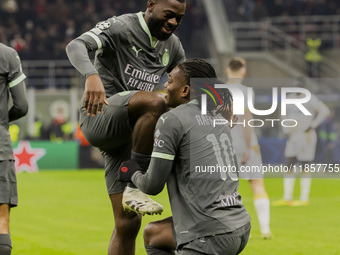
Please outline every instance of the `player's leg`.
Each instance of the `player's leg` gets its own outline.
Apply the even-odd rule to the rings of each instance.
[[[16,177],[14,165],[14,160],[5,160],[0,162],[0,255],[11,255],[12,245],[9,229],[10,208],[17,205],[18,200],[17,191]]]
[[[291,171],[284,174],[283,183],[283,199],[281,200],[275,201],[271,204],[274,206],[288,205],[292,205],[293,194],[295,182],[295,177],[294,166],[297,162],[297,158],[299,146],[299,142],[301,138],[299,133],[295,134],[294,134],[289,137],[286,143],[285,152],[284,152],[286,160],[285,164]]]
[[[133,127],[132,140],[133,141],[132,146],[131,158],[136,160],[142,168],[144,170],[146,170],[150,161],[150,157],[153,147],[153,143],[154,131],[158,118],[166,111],[166,107],[164,97],[165,96],[159,93],[140,91],[132,96],[128,104],[128,110],[130,123]],[[123,203],[126,210],[131,210],[142,214],[146,213],[151,214],[156,213],[160,213],[164,210],[161,205],[155,202],[149,197],[140,191],[130,182],[125,192],[124,191]]]
[[[295,181],[295,175],[294,171],[291,171],[284,174],[283,183],[283,199],[281,200],[275,201],[272,203],[274,207],[275,206],[279,206],[286,205],[291,206],[292,204],[293,196]],[[294,165],[298,162],[297,161],[296,157],[290,157],[286,158],[286,165],[289,167]]]
[[[9,255],[11,254],[12,246],[11,238],[9,232],[9,211],[10,213],[9,205],[7,204],[0,204],[0,254],[3,255]]]
[[[105,177],[107,190],[111,201],[114,216],[115,226],[111,238],[108,251],[108,255],[117,255],[134,254],[135,248],[135,239],[140,228],[141,221],[141,217],[132,212],[130,213],[125,212],[122,205],[122,200],[123,192],[127,184],[118,181],[118,177],[120,164],[130,158],[131,146],[131,142],[117,148],[107,151],[102,152],[105,163]]]
[[[219,234],[211,236],[202,237],[194,240],[186,244],[180,246],[177,255],[196,255],[215,254],[232,255],[236,255],[241,253],[245,247],[248,241],[251,227],[249,222],[247,224],[236,230],[223,234]]]
[[[317,136],[315,130],[310,130],[304,133],[304,144],[301,140],[301,149],[297,159],[300,161],[301,165],[302,172],[300,180],[300,200],[296,201],[293,201],[293,206],[301,206],[309,204],[309,195],[311,186],[312,176],[310,169],[310,165],[314,159],[315,155],[317,140]]]
[[[124,211],[121,201],[122,201],[122,193],[117,194],[111,194],[110,197],[114,215],[115,225],[111,238],[109,247],[108,251],[108,255],[135,255],[135,240],[139,231],[141,223],[141,216],[140,216],[133,212],[128,213]]]
[[[254,196],[254,205],[257,215],[260,227],[262,238],[266,239],[270,239],[272,237],[270,227],[270,202],[264,186],[264,182],[262,178],[260,179],[253,179],[249,180],[251,188],[253,192]]]
[[[309,197],[311,185],[312,177],[310,172],[304,171],[303,171],[300,177],[300,199],[296,201],[293,201],[293,206],[302,206],[309,205]],[[310,161],[300,161],[302,169],[309,169],[309,167],[311,163]]]
[[[145,226],[143,235],[145,248],[148,255],[170,255],[175,254],[174,251],[176,247],[175,241],[173,235],[173,225],[172,216],[167,218],[159,221],[151,222]]]
[[[154,130],[158,119],[167,109],[165,103],[164,95],[160,93],[141,91],[132,96],[129,102],[128,107],[129,118],[131,123],[133,126],[133,140],[132,151],[139,154],[150,155],[152,151],[153,147]]]

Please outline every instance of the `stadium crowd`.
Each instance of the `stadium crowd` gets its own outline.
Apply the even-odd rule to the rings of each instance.
[[[236,0],[232,0],[230,1],[224,1],[228,15],[231,21],[259,21],[263,19],[268,17],[287,16],[297,16],[320,15],[336,15],[340,14],[340,2],[336,0],[244,0],[240,1]]]
[[[50,0],[30,0],[26,1],[8,0],[0,1],[0,42],[10,46],[17,50],[23,60],[66,59],[65,46],[73,39],[80,34],[89,30],[98,22],[106,19],[112,16],[132,12],[137,12],[145,9],[145,1],[135,0],[113,0],[115,1],[103,0],[94,1],[88,0],[76,0],[68,2],[61,0],[54,1]],[[189,47],[197,32],[201,30],[206,21],[205,13],[197,1],[192,1],[188,0],[186,15],[183,23],[176,32],[181,38],[182,43],[187,53],[187,56],[204,57],[201,48],[196,41],[197,47]]]

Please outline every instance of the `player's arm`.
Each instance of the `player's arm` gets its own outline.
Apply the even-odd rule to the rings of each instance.
[[[147,194],[154,195],[158,194],[162,191],[170,173],[172,169],[173,164],[173,160],[168,159],[156,158],[152,157],[149,167],[146,173],[144,174],[140,171],[135,172],[132,176],[131,180],[136,186],[138,188],[143,192]]]
[[[94,51],[99,50],[106,46],[107,44],[114,45],[114,39],[110,38],[110,29],[111,23],[114,23],[113,18],[106,21],[98,23],[96,27],[85,33],[73,40],[67,45],[66,50],[67,56],[74,67],[82,74],[86,77],[85,90],[85,97],[84,106],[88,113],[88,115],[95,115],[102,112],[103,104],[107,104],[104,87],[97,71],[91,61],[88,53]]]
[[[322,102],[318,100],[317,107],[317,114],[313,120],[311,124],[310,128],[314,129],[318,127],[327,117],[331,112],[330,111],[328,107]]]
[[[15,86],[10,88],[10,92],[13,100],[13,104],[9,111],[8,116],[9,114],[9,122],[15,121],[16,120],[26,115],[28,111],[28,104],[26,92],[26,87],[24,82],[21,82],[21,83]]]
[[[173,162],[175,158],[175,154],[180,143],[182,131],[182,126],[177,118],[173,115],[169,113],[164,113],[158,121],[155,130],[155,138],[158,142],[154,143],[154,146],[149,167],[144,175],[136,161],[131,160],[124,162],[121,166],[119,179],[122,181],[131,181],[142,191],[147,194],[155,195],[162,191],[170,173],[173,167]]]
[[[26,77],[22,71],[21,63],[19,57],[14,50],[9,57],[9,63],[8,84],[9,88],[12,98],[13,104],[8,113],[9,118],[9,122],[14,121],[26,115],[28,110],[28,102],[26,92],[26,87],[24,81]]]

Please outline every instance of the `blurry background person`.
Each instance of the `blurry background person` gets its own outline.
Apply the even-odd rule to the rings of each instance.
[[[283,199],[278,201],[273,202],[273,205],[292,205],[294,206],[309,205],[309,196],[311,184],[311,175],[309,170],[309,164],[314,160],[317,140],[317,135],[315,130],[327,117],[330,113],[330,109],[313,94],[311,94],[311,98],[308,102],[304,103],[304,107],[312,114],[310,116],[306,115],[298,108],[294,105],[287,105],[287,112],[286,119],[293,119],[297,121],[297,125],[294,127],[287,127],[283,128],[283,132],[287,135],[287,140],[285,150],[286,164],[292,171],[284,175],[284,192]],[[295,180],[295,174],[290,166],[297,164],[297,162],[300,162],[303,172],[300,181],[300,200],[293,201],[293,195]],[[302,93],[293,93],[286,98],[293,99],[300,99],[305,97],[306,95]],[[305,83],[303,79],[298,79],[294,82],[296,87],[305,88]]]
[[[255,132],[253,128],[247,124],[250,119],[253,119],[253,115],[245,105],[244,116],[238,116],[238,123],[245,121],[245,125],[241,124],[235,125],[231,130],[231,132],[239,166],[259,166],[259,170],[262,163],[260,150]],[[262,238],[269,239],[272,237],[270,227],[270,203],[264,184],[262,173],[247,172],[240,171],[240,178],[248,180],[254,195],[254,204],[260,226],[261,234]],[[246,61],[242,58],[236,57],[231,59],[227,68],[226,73],[228,77],[228,85],[236,87],[242,90],[243,94],[245,97],[245,102],[247,102],[247,87],[241,84],[246,74]]]

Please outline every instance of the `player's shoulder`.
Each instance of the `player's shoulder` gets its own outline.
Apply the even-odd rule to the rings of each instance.
[[[4,44],[0,43],[0,55],[3,56],[7,57],[10,56],[17,55],[17,54],[16,50]]]
[[[104,21],[102,21],[96,24],[95,28],[91,30],[92,32],[98,35],[103,32],[113,34],[119,34],[125,31],[127,31],[133,27],[135,27],[138,19],[137,14],[136,14],[130,13],[132,14],[124,14],[119,16],[115,16],[111,17]]]
[[[170,128],[179,128],[183,126],[186,118],[188,117],[188,111],[187,104],[182,104],[161,115],[161,116],[158,121],[162,124],[165,125]]]
[[[18,61],[20,61],[20,59],[16,50],[12,48],[1,43],[0,44],[0,60],[1,66],[3,66],[10,63],[18,64]]]
[[[169,113],[173,115],[181,125],[185,127],[190,126],[189,124],[192,119],[191,120],[191,116],[193,116],[197,114],[200,114],[200,110],[196,102],[192,101],[191,102],[183,104],[180,105],[168,112]]]
[[[136,13],[127,13],[129,14],[124,14],[119,16],[115,16],[111,18],[114,22],[116,22],[120,24],[128,24],[126,25],[134,24],[138,22],[138,14]]]

